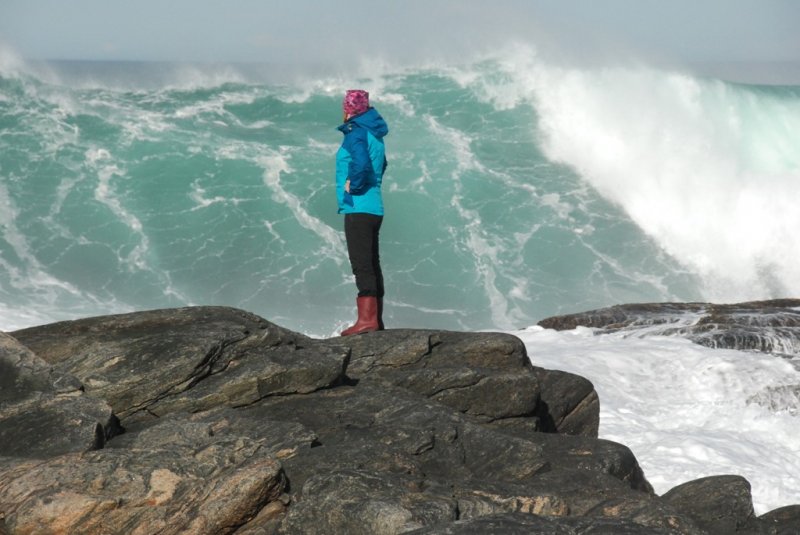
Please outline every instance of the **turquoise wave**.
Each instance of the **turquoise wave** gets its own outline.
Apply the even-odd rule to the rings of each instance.
[[[381,244],[387,291],[387,325],[476,330],[521,328],[547,316],[627,302],[747,298],[800,292],[800,277],[783,258],[799,251],[792,214],[783,214],[783,200],[800,198],[797,144],[789,139],[800,123],[798,89],[739,86],[649,70],[610,72],[569,71],[506,58],[455,66],[388,71],[353,82],[327,77],[280,83],[238,74],[234,65],[200,71],[162,64],[65,63],[0,73],[0,328],[7,330],[38,323],[95,314],[194,304],[220,304],[244,308],[292,329],[328,337],[353,319],[355,293],[333,190],[334,153],[338,147],[341,94],[354,84],[368,89],[391,130],[386,140],[390,164],[384,184],[386,211]],[[745,205],[756,217],[747,223],[778,241],[750,252],[742,243],[759,240],[759,234],[735,239],[745,224],[726,219],[725,204],[716,204],[714,194]],[[726,265],[734,265],[740,276],[720,285]],[[755,183],[763,188],[749,202],[746,196]],[[745,260],[731,264],[731,247]],[[770,221],[760,209],[771,202]]]

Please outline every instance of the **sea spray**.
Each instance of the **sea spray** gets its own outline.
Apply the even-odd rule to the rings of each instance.
[[[658,336],[644,326],[639,334],[634,327],[618,333],[605,334],[584,327],[560,332],[533,327],[513,333],[525,341],[533,365],[576,373],[592,381],[600,398],[600,437],[622,443],[630,447],[657,493],[661,494],[684,482],[712,475],[738,474],[750,481],[756,513],[760,515],[777,507],[797,504],[800,499],[800,452],[797,386],[800,381],[800,361],[777,358],[773,355],[725,349],[709,349],[678,337]]]
[[[800,195],[800,89],[793,87],[764,87],[739,85],[677,72],[664,72],[643,65],[579,70],[540,62],[531,50],[522,50],[498,62],[505,74],[495,86],[486,76],[472,80],[466,85],[500,110],[525,102],[536,110],[538,120],[531,127],[538,133],[542,151],[549,161],[565,162],[607,199],[622,209],[649,236],[671,256],[701,278],[704,299],[725,302],[800,294],[800,267],[795,260],[800,256],[800,212],[793,207]]]

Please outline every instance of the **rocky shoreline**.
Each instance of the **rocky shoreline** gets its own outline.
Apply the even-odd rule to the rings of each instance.
[[[507,334],[409,330],[390,330],[347,338],[314,340],[241,310],[222,307],[190,307],[68,321],[0,335],[0,535],[51,533],[188,534],[404,533],[427,534],[654,534],[779,534],[800,533],[800,505],[785,507],[755,517],[748,481],[738,476],[723,474],[685,483],[657,497],[628,447],[597,438],[600,402],[591,382],[576,375],[533,366],[520,339]],[[726,308],[715,305],[632,305],[545,320],[540,324],[551,328],[596,327],[620,330],[676,306],[681,314],[707,314],[706,322],[661,321],[669,328],[695,328],[698,343],[717,344],[738,340],[764,351],[765,321],[778,330],[800,327],[800,301],[783,300]]]

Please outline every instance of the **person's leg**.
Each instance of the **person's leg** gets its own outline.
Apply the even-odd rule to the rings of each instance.
[[[377,245],[377,231],[375,227],[375,215],[356,213],[345,215],[345,234],[350,262],[358,291],[358,296],[362,297],[366,296],[379,297],[379,285],[375,267],[375,259],[378,252],[374,249]],[[380,223],[377,226],[379,230]]]
[[[379,298],[384,296],[384,284],[381,266],[380,264],[379,239],[380,230],[383,218],[379,216],[373,216],[371,237],[372,241],[371,252],[371,259],[372,271],[375,281],[376,294]]]
[[[375,216],[368,214],[345,214],[345,233],[348,250],[348,254],[358,290],[357,304],[358,312],[358,318],[355,324],[342,332],[342,336],[345,336],[378,330],[380,326],[378,319],[378,284],[374,268],[374,253],[373,249],[375,242],[374,236],[376,225]]]
[[[383,217],[377,217],[374,223],[372,237],[373,242],[372,251],[372,267],[375,278],[378,303],[378,318],[379,330],[384,330],[383,313],[383,305],[385,292],[383,275],[380,263],[379,242],[379,235]]]

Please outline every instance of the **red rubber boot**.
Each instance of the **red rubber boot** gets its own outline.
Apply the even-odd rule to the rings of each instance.
[[[371,296],[357,297],[358,317],[356,323],[341,333],[342,336],[346,336],[376,331],[379,329],[378,316],[378,302],[377,297]]]

